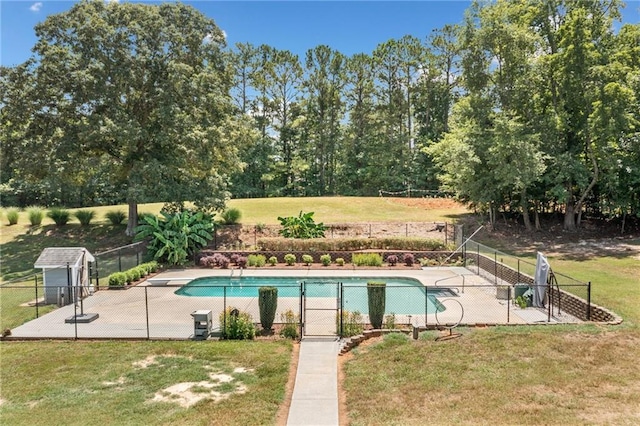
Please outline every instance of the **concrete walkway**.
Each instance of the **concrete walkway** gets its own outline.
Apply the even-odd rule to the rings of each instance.
[[[339,425],[338,392],[337,380],[338,373],[337,360],[340,347],[339,341],[335,338],[306,338],[301,341],[296,379],[288,417],[287,425]]]

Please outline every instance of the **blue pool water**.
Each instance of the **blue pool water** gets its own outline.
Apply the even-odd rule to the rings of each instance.
[[[405,314],[419,314],[439,312],[445,309],[438,301],[437,297],[446,297],[456,295],[449,288],[426,287],[419,281],[413,278],[397,277],[244,277],[237,278],[221,277],[204,277],[195,279],[176,291],[175,295],[202,297],[233,297],[258,298],[258,288],[262,286],[272,286],[278,288],[278,297],[300,297],[301,283],[305,282],[305,297],[310,298],[338,298],[339,287],[338,283],[342,283],[342,288],[344,301],[342,306],[349,311],[358,311],[364,314],[368,313],[368,302],[366,285],[368,281],[386,282],[386,313]]]

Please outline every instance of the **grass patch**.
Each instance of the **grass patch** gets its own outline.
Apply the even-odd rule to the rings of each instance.
[[[640,337],[637,332],[613,331],[588,326],[586,333],[578,327],[554,330],[525,327],[505,327],[467,331],[460,339],[439,342],[427,339],[392,345],[384,342],[361,350],[345,365],[347,402],[351,425],[394,424],[424,424],[426,420],[438,424],[475,424],[480,419],[487,424],[624,424],[638,420],[637,402],[640,398],[640,372],[636,367]]]
[[[209,424],[212,418],[221,424],[243,424],[252,425],[273,424],[279,404],[283,402],[292,348],[291,342],[284,340],[270,343],[238,342],[15,342],[0,344],[0,352],[3,363],[1,375],[3,403],[0,407],[0,416],[5,424],[50,425],[53,419],[64,419],[65,425],[136,424]],[[219,391],[228,397],[218,402],[206,398],[188,408],[178,405],[179,397],[166,390],[178,383],[208,381],[216,371],[233,377],[234,381],[219,383]],[[153,402],[154,395],[165,392],[176,402]],[[206,394],[209,390],[201,385],[194,385],[194,393]],[[249,370],[244,373],[233,373],[238,366]],[[247,388],[244,393],[237,393],[239,385]]]

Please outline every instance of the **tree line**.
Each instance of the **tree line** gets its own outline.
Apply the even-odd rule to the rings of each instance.
[[[473,3],[459,24],[446,25],[421,38],[410,35],[380,43],[373,52],[347,56],[323,44],[307,51],[304,57],[271,46],[240,43],[228,48],[216,22],[183,4],[150,5],[83,0],[63,14],[51,16],[36,27],[37,42],[32,59],[21,65],[1,69],[2,159],[0,174],[2,198],[20,205],[43,204],[89,205],[128,202],[132,216],[138,202],[163,201],[174,202],[195,201],[205,209],[220,209],[228,197],[377,195],[379,190],[445,189],[485,213],[493,222],[500,211],[520,215],[528,228],[538,227],[541,212],[563,212],[565,229],[576,229],[584,212],[609,218],[640,214],[640,135],[637,129],[640,109],[640,25],[617,25],[623,3],[617,0],[519,0]]]

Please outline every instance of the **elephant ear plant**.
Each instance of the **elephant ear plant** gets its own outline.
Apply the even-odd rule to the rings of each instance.
[[[175,213],[161,212],[161,217],[151,216],[143,216],[143,223],[136,228],[136,240],[149,240],[148,250],[155,260],[172,265],[182,265],[200,249],[208,244],[213,238],[212,234],[214,227],[212,217],[200,211],[183,210]]]

